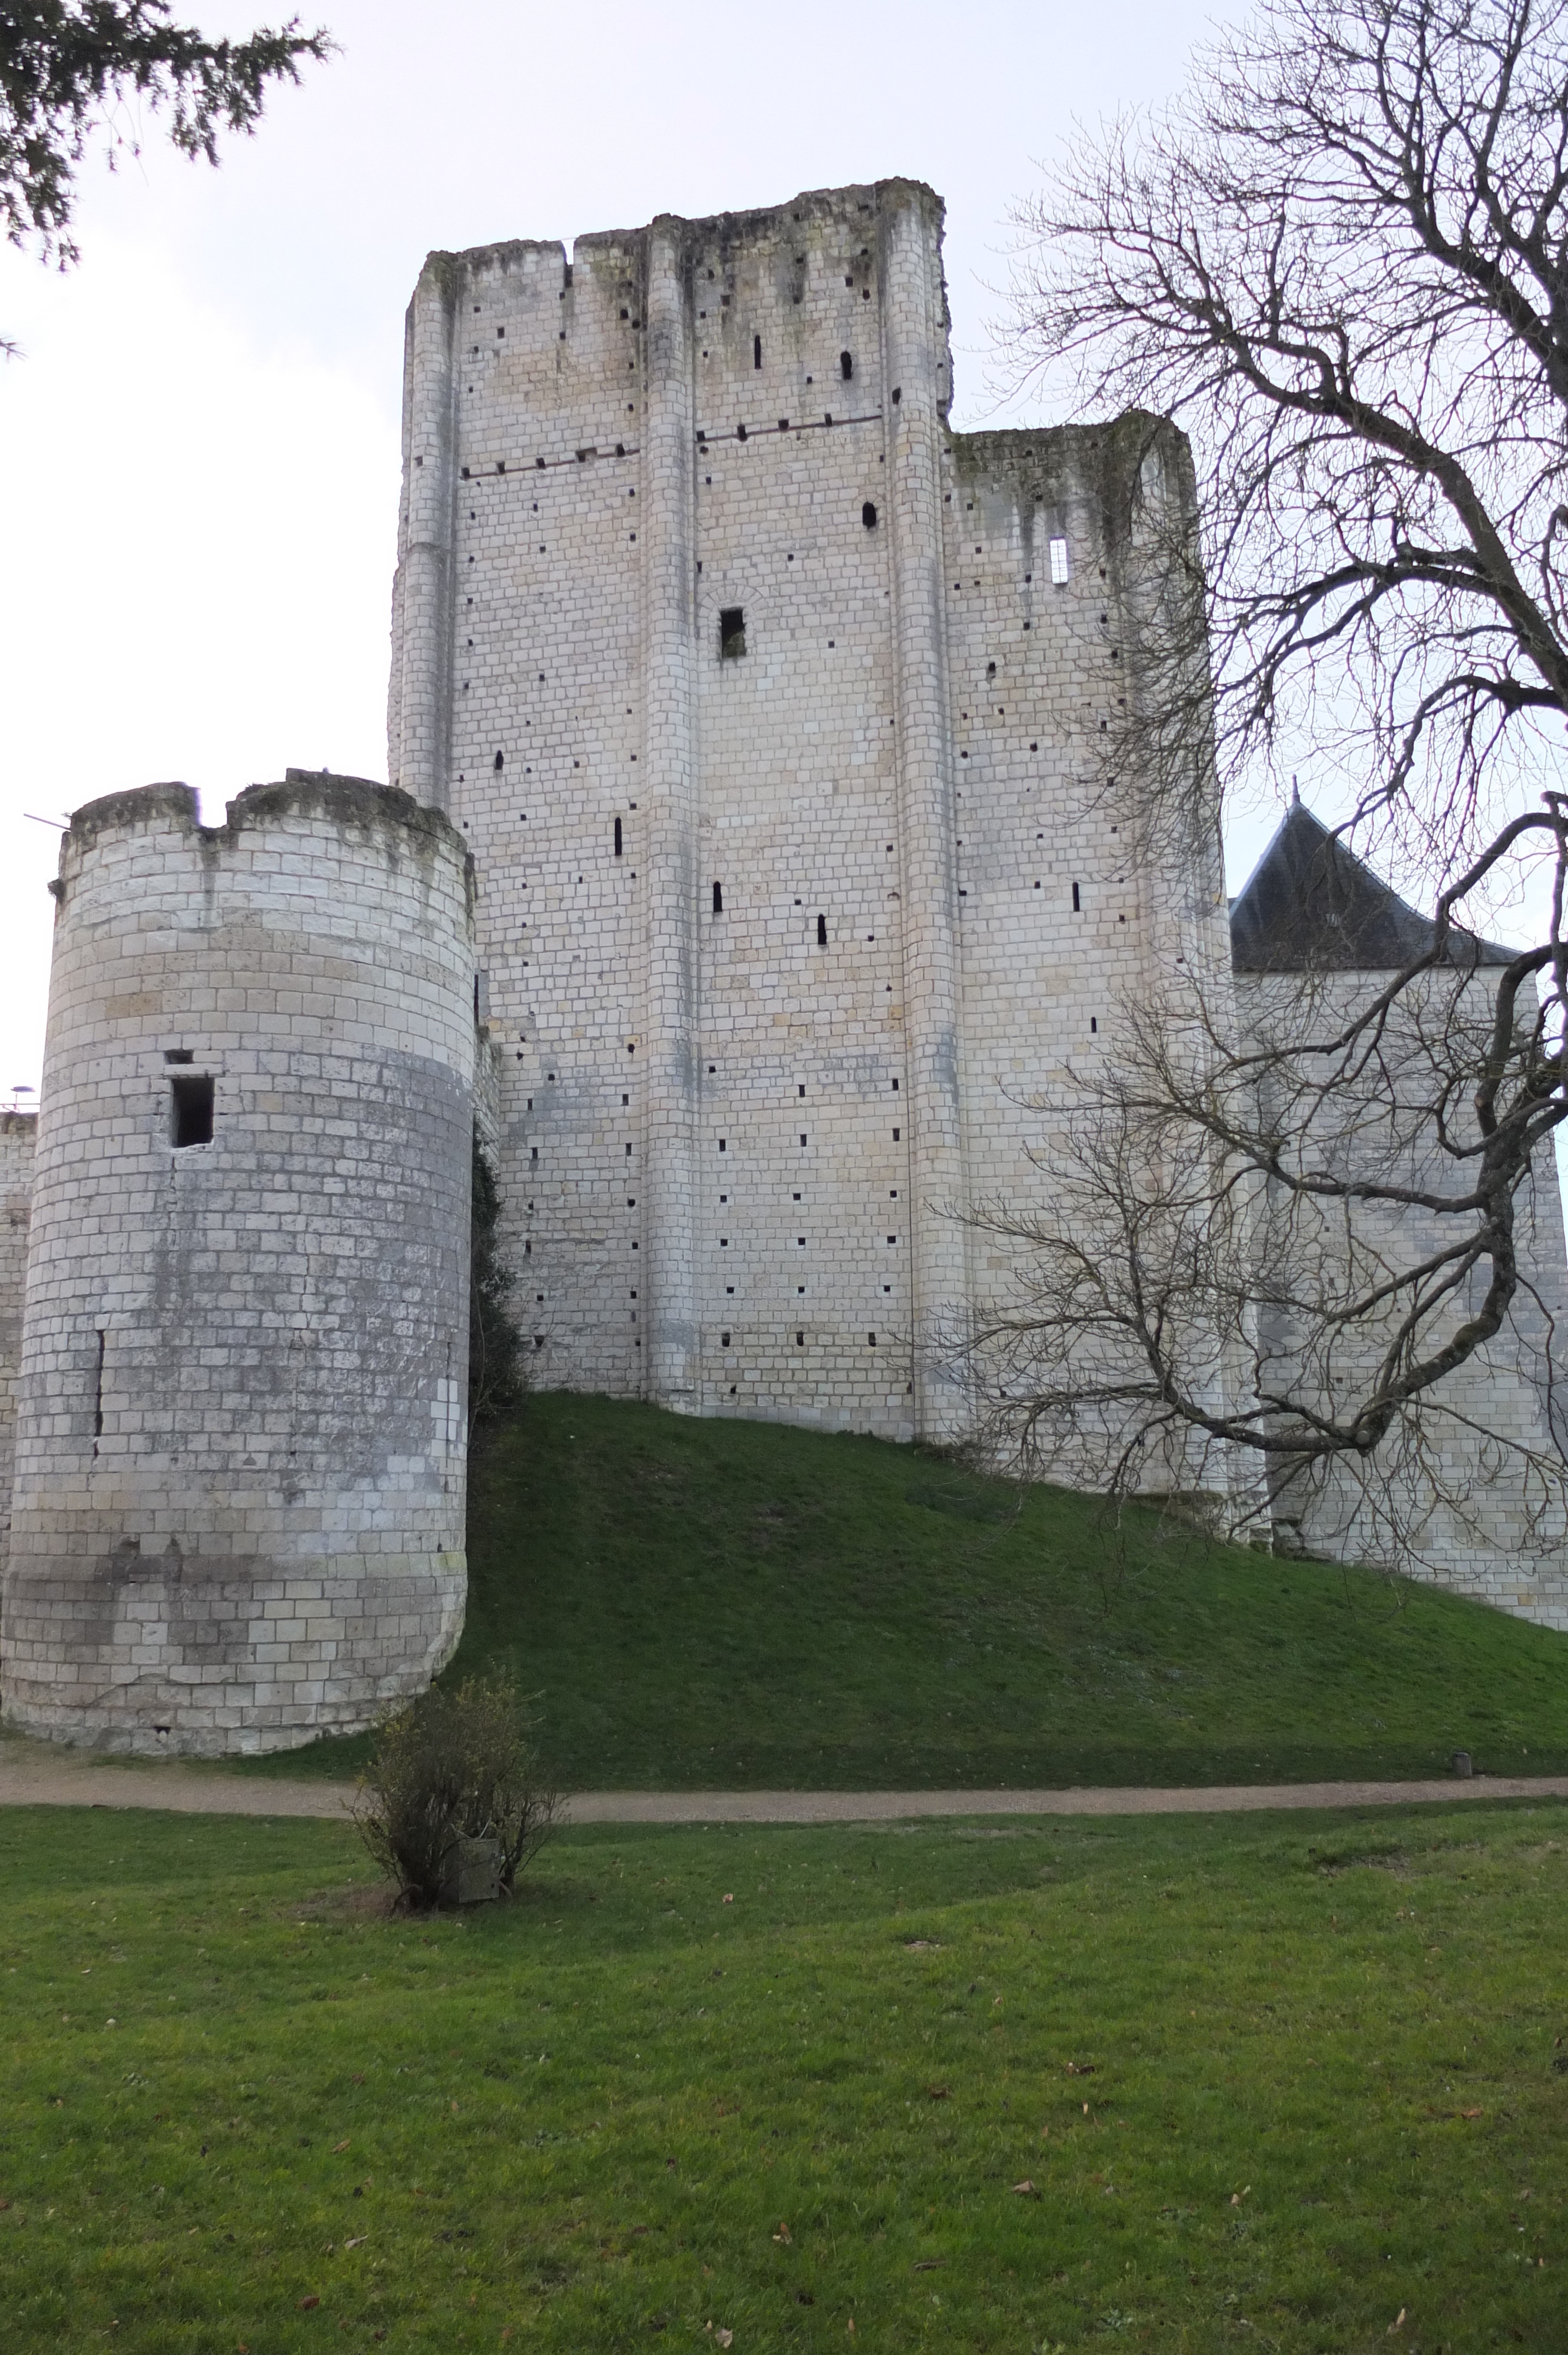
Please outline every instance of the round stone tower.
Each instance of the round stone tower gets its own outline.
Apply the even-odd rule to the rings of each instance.
[[[364,1726],[391,1700],[419,1690],[451,1655],[463,1616],[469,1225],[475,1028],[472,862],[450,821],[403,794],[361,781],[293,772],[238,796],[220,828],[202,827],[191,791],[167,784],[102,799],[76,813],[62,849],[28,1259],[10,1556],[0,1612],[0,1698],[12,1725],[107,1750],[217,1754],[272,1750]]]

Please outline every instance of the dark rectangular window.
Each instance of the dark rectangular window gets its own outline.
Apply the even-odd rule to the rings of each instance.
[[[762,346],[760,335],[756,335],[753,339],[754,354],[754,369],[760,370],[762,367]]]
[[[214,1080],[208,1075],[183,1074],[171,1079],[172,1111],[171,1137],[175,1148],[204,1144],[212,1141],[214,1122]]]
[[[618,858],[623,856],[622,820],[618,816],[614,821],[614,856]]]
[[[712,911],[715,914],[723,913],[723,898],[721,881],[715,879],[712,888]]]
[[[719,619],[720,649],[722,656],[728,658],[743,657],[747,651],[744,608],[721,609]]]
[[[827,932],[825,915],[819,912],[817,919],[817,941],[819,945],[827,945]]]

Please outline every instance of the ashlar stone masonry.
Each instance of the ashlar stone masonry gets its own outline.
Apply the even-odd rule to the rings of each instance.
[[[385,786],[296,773],[238,796],[221,828],[204,828],[183,785],[128,793],[79,810],[63,844],[27,1266],[9,1559],[0,1623],[0,1688],[8,1723],[114,1750],[217,1753],[278,1748],[366,1723],[391,1700],[421,1689],[457,1642],[464,1594],[468,1218],[475,1050],[471,862],[448,821]]]
[[[804,195],[776,209],[552,243],[516,242],[429,260],[408,313],[404,476],[389,715],[391,777],[421,802],[450,810],[480,867],[480,950],[500,1064],[504,1227],[541,1380],[645,1397],[687,1412],[775,1418],[906,1438],[961,1429],[966,1401],[939,1349],[987,1275],[954,1209],[1030,1182],[1031,1093],[1110,1042],[1118,992],[1149,988],[1172,958],[1228,959],[1218,843],[1175,872],[1136,858],[1129,813],[1079,792],[1139,675],[1139,560],[1192,493],[1185,443],[1158,419],[1035,433],[955,435],[938,198],[920,184],[896,181]]]

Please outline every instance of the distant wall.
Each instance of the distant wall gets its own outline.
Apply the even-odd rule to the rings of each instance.
[[[1502,1329],[1431,1391],[1369,1458],[1332,1459],[1304,1481],[1273,1484],[1276,1543],[1327,1559],[1391,1565],[1553,1626],[1568,1629],[1568,1570],[1563,1518],[1521,1461],[1518,1447],[1557,1457],[1551,1419],[1554,1383],[1551,1352],[1561,1352],[1568,1302],[1562,1196],[1550,1157],[1517,1197],[1515,1241],[1523,1282]],[[1466,1167],[1441,1153],[1423,1108],[1433,1101],[1426,1039],[1489,1028],[1497,972],[1487,966],[1462,977],[1446,970],[1432,975],[1385,1028],[1361,1086],[1335,1092],[1337,1131],[1312,1134],[1311,1156],[1388,1183],[1460,1191]],[[1326,1295],[1343,1288],[1350,1266],[1362,1289],[1454,1241],[1466,1224],[1409,1204],[1336,1206],[1319,1229],[1310,1215],[1287,1225],[1283,1192],[1273,1185],[1260,1227],[1265,1295],[1279,1284],[1309,1298],[1321,1273]],[[1287,1301],[1264,1299],[1257,1317],[1266,1389],[1277,1388],[1341,1413],[1366,1392],[1409,1299],[1399,1294],[1382,1315],[1361,1318],[1314,1348],[1315,1323]],[[1238,974],[1235,991],[1245,1033],[1255,1045],[1337,1030],[1395,976],[1368,971],[1316,975]],[[1475,1270],[1433,1330],[1434,1342],[1478,1309],[1490,1272]],[[1464,1104],[1448,1111],[1455,1141],[1464,1143]]]
[[[938,1438],[964,1428],[969,1401],[939,1352],[1005,1272],[1005,1254],[977,1251],[956,1215],[982,1193],[1035,1199],[1042,1117],[1026,1101],[1114,1042],[1118,993],[1174,971],[1200,940],[1229,975],[1217,846],[1180,876],[1158,865],[1102,787],[1106,748],[1140,675],[1139,570],[1169,510],[1191,511],[1191,474],[1181,437],[1155,419],[1033,434],[954,436],[938,197],[916,182],[807,193],[777,208],[600,236],[431,256],[410,305],[389,741],[393,780],[453,815],[475,853],[492,1031],[500,1050],[503,1227],[537,1379],[719,1412]],[[722,650],[727,614],[744,616],[745,652]]]

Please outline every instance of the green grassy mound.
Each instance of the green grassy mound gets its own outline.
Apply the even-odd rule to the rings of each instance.
[[[1107,2355],[1119,2347],[1315,2355],[1396,2347],[1438,2355],[1563,2347],[1568,2160],[1561,1959],[1568,1934],[1568,1808],[1464,1806],[1324,1817],[573,1833],[547,1850],[517,1902],[458,1919],[393,1920],[373,1907],[366,1859],[342,1826],[37,1809],[0,1814],[5,2039],[0,2050],[0,2341],[11,2354],[231,2355],[520,2350],[558,2355],[656,2347],[779,2355],[862,2348],[889,2355]]]
[[[471,1468],[468,1625],[452,1675],[503,1663],[545,1708],[549,1755],[569,1787],[916,1787],[1216,1782],[1439,1774],[1458,1747],[1490,1772],[1568,1772],[1568,1639],[1424,1586],[1216,1545],[1144,1510],[1114,1526],[1093,1497],[983,1480],[921,1450],[772,1425],[681,1418],[636,1404],[554,1392],[531,1399],[517,1423],[486,1442]],[[333,1741],[262,1764],[260,1772],[344,1772],[363,1745]]]

